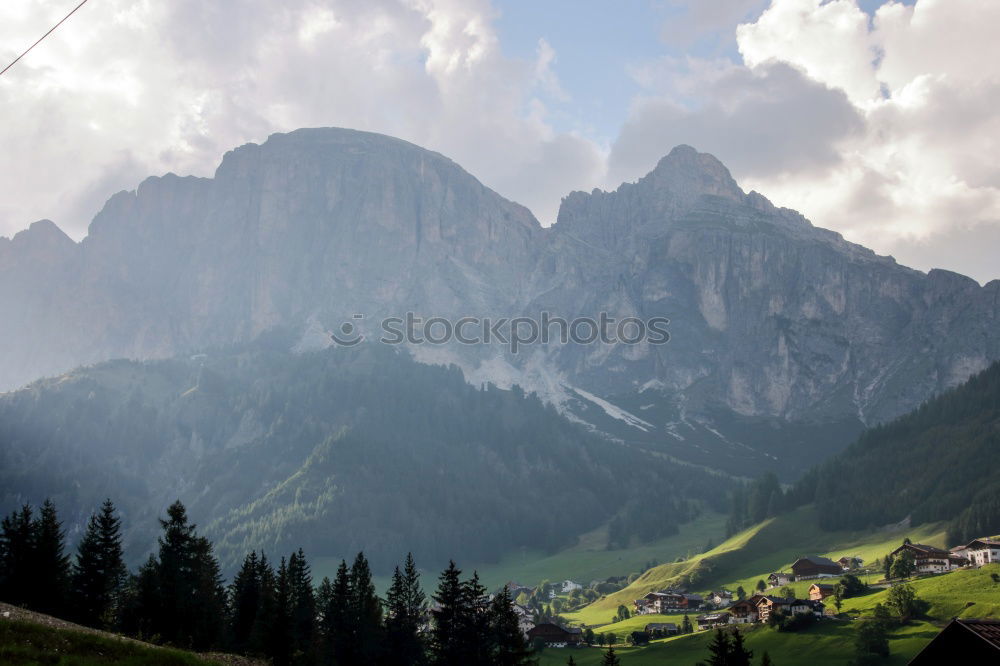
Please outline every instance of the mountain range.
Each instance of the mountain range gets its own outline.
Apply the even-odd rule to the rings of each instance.
[[[924,274],[850,242],[753,192],[744,193],[718,159],[685,146],[674,148],[647,176],[612,191],[574,192],[564,198],[556,224],[544,229],[529,210],[498,195],[444,156],[387,136],[342,129],[303,129],[237,148],[224,157],[213,178],[157,176],[110,198],[78,243],[46,220],[0,243],[0,388],[9,389],[83,365],[114,358],[151,359],[197,353],[214,347],[248,343],[277,328],[295,331],[297,351],[316,350],[332,343],[327,333],[360,313],[370,333],[381,318],[409,313],[455,319],[464,316],[597,316],[670,318],[668,345],[538,344],[515,354],[495,345],[412,346],[420,361],[458,365],[469,382],[523,387],[596,430],[680,461],[745,476],[773,468],[787,481],[844,446],[864,428],[899,416],[1000,358],[1000,279],[984,285],[943,269]]]

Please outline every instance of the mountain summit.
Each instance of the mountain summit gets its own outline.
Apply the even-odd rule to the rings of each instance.
[[[325,333],[361,312],[367,325],[408,312],[431,316],[563,316],[668,317],[672,341],[666,345],[553,345],[533,347],[515,356],[492,347],[455,346],[413,349],[419,359],[460,365],[470,381],[522,385],[606,433],[682,460],[743,474],[774,467],[788,478],[847,442],[864,426],[899,415],[1000,357],[1000,280],[984,286],[943,270],[924,275],[812,225],[795,211],[775,207],[758,193],[744,194],[721,162],[686,145],[673,149],[647,176],[612,191],[574,192],[565,197],[556,225],[543,229],[527,209],[496,194],[446,157],[392,137],[341,129],[303,129],[228,152],[213,179],[160,176],[110,198],[78,245],[44,222],[0,244],[0,387],[9,388],[81,365],[115,357],[159,358],[251,341],[275,329],[296,330],[303,348],[330,343]]]

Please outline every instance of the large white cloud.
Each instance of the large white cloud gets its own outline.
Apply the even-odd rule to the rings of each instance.
[[[0,179],[0,233],[8,234],[39,218],[50,217],[79,237],[103,201],[116,190],[133,188],[144,176],[168,171],[210,175],[226,149],[300,126],[344,126],[388,133],[445,153],[506,196],[530,206],[544,221],[554,219],[560,192],[598,182],[604,168],[602,150],[589,139],[555,131],[546,118],[546,99],[566,98],[551,68],[555,53],[541,42],[536,62],[504,58],[492,25],[494,10],[487,0],[307,0],[206,3],[200,0],[103,0],[89,4],[0,80],[0,104],[6,120],[0,126],[0,165],[7,177]],[[66,8],[41,0],[6,0],[0,4],[0,60],[8,60],[61,17]]]
[[[756,170],[747,170],[745,181],[783,204],[800,209],[822,225],[838,229],[851,238],[920,268],[939,266],[965,272],[983,281],[1000,277],[1000,250],[993,241],[1000,235],[1000,167],[994,157],[1000,149],[1000,43],[994,33],[1000,22],[1000,3],[990,0],[919,0],[912,7],[893,2],[881,6],[871,19],[851,0],[775,0],[757,21],[737,28],[738,45],[747,66],[754,70],[779,62],[788,63],[812,79],[846,94],[864,119],[864,131],[837,143],[840,163],[823,174],[789,172],[776,178]]]

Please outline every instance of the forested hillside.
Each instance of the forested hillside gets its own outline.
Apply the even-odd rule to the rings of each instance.
[[[955,542],[1000,531],[1000,363],[996,363],[963,385],[929,401],[912,413],[888,424],[871,429],[840,455],[810,472],[798,485],[795,494],[798,501],[815,500],[822,526],[831,529],[858,529],[894,523],[909,517],[913,524],[935,521],[950,521],[950,540]]]
[[[244,553],[257,547],[277,552],[301,545],[314,555],[343,557],[364,549],[376,570],[384,573],[406,550],[435,567],[454,557],[483,563],[520,547],[554,549],[621,513],[616,542],[625,543],[631,534],[651,539],[669,534],[698,510],[699,500],[722,502],[725,481],[588,433],[530,394],[467,385],[458,369],[421,365],[385,347],[337,349],[298,354],[287,351],[289,340],[273,337],[252,346],[161,362],[109,362],[0,396],[0,502],[4,511],[51,496],[61,507],[71,534],[84,523],[87,512],[111,493],[120,500],[129,550],[139,558],[153,546],[154,517],[179,496],[187,499],[192,516],[216,542],[224,566],[230,570]],[[639,495],[657,508],[637,522],[629,509]]]

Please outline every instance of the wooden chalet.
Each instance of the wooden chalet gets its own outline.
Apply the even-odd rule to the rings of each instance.
[[[914,557],[914,561],[917,573],[938,573],[950,571],[953,567],[952,562],[952,555],[950,551],[929,545],[908,543],[896,548],[891,554],[894,558],[905,551],[911,552]]]
[[[574,627],[565,628],[553,623],[546,622],[536,625],[527,632],[528,641],[533,643],[536,639],[540,639],[547,645],[579,645],[582,641],[582,629]]]
[[[675,623],[648,623],[644,628],[645,632],[654,638],[659,638],[676,635],[679,633],[679,629]]]
[[[697,616],[696,623],[700,630],[705,630],[714,628],[720,626],[730,624],[730,614],[727,612],[723,612],[719,613],[713,613]]]
[[[967,544],[960,550],[961,556],[966,557],[970,564],[979,567],[992,562],[1000,562],[1000,539],[986,538],[979,538],[972,541]]]
[[[813,583],[808,590],[809,599],[815,601],[821,601],[826,598],[833,595],[836,587],[832,584],[827,584]]]
[[[939,666],[947,664],[1000,664],[1000,621],[996,620],[965,619],[957,618],[951,621],[930,643],[909,662],[909,666]]]
[[[746,599],[737,601],[729,607],[728,612],[732,623],[737,624],[746,624],[758,622],[759,616],[757,602],[763,595],[755,595]]]
[[[795,577],[794,574],[782,572],[777,572],[769,574],[768,578],[769,587],[778,587],[786,585],[794,581]]]
[[[801,557],[790,566],[795,576],[798,580],[828,576],[837,576],[843,573],[843,569],[840,564],[824,557],[815,556]]]

